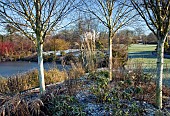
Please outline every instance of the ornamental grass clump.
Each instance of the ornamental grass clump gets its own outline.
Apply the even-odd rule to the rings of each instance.
[[[19,74],[12,76],[8,78],[2,78],[0,81],[0,92],[5,93],[15,93],[31,89],[38,87],[39,87],[38,74],[38,70],[34,70],[30,71],[24,74]],[[48,71],[45,71],[45,79],[46,85],[48,84],[52,84],[63,81],[67,78],[65,77],[67,77],[66,72],[62,71],[60,71],[57,69],[52,69]]]
[[[0,77],[0,92],[8,91],[7,80],[6,78],[2,77]]]
[[[15,96],[10,96],[0,95],[0,115],[3,116],[45,116],[45,113],[41,110],[42,109],[40,108],[44,106],[44,104],[41,99],[37,98],[33,100],[29,100],[29,101],[24,100],[20,94],[16,94]]]
[[[48,71],[45,71],[45,83],[48,84],[52,84],[57,82],[61,82],[65,80],[67,77],[67,75],[65,71],[60,71],[57,69],[52,69]]]

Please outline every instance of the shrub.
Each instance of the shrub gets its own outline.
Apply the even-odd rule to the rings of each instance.
[[[165,42],[164,45],[164,49],[166,53],[167,51],[169,47],[169,46],[168,42]]]
[[[104,49],[103,43],[99,40],[97,40],[95,44],[96,48],[97,49],[103,51],[101,50],[105,50]]]
[[[66,52],[64,51],[60,51],[61,55],[61,56],[65,56],[66,54]]]
[[[113,59],[112,57],[113,68],[116,69],[124,68],[124,67],[127,63],[128,59],[128,55],[127,46],[125,45],[120,46],[122,45],[114,45],[112,51],[112,55]],[[109,59],[109,55],[106,51],[106,55],[104,57],[101,53],[103,52],[99,53],[102,55],[100,57],[98,52],[97,57],[98,59],[97,63],[98,67],[108,67]]]
[[[73,63],[77,63],[78,62],[78,58],[76,58],[73,54],[69,53],[71,54],[66,54],[66,56],[64,58],[64,62],[66,65],[70,65],[73,61]]]
[[[100,76],[107,78],[109,78],[109,72],[106,70],[102,70],[104,71],[92,72],[88,75],[89,78],[93,80],[94,79],[96,79]]]
[[[62,116],[67,116],[65,115],[70,116],[85,116],[85,112],[83,112],[81,107],[78,103],[78,102],[73,96],[61,95],[55,95],[55,97],[52,93],[51,95],[48,95],[48,99],[45,98],[47,97],[43,98],[44,100],[44,105],[46,106],[48,114],[48,115],[52,116],[51,115],[55,116],[53,115]]]
[[[147,83],[151,82],[151,81],[153,78],[154,74],[152,73],[147,72],[149,73],[145,73],[143,69],[142,62],[140,62],[133,64],[134,68],[130,71],[129,70],[129,74],[128,72],[126,78],[127,79],[131,80],[135,82],[135,85],[137,85],[142,82]]]
[[[103,76],[98,76],[100,77],[96,78],[96,84],[95,85],[91,87],[91,92],[97,97],[97,101],[99,102],[103,102],[107,101],[107,97],[109,96],[109,85],[108,87],[109,78],[107,78]]]
[[[45,42],[44,47],[44,51],[50,51],[63,50],[69,49],[70,45],[70,43],[69,42],[64,40],[65,39],[54,38],[50,38],[52,39],[47,39]]]
[[[122,99],[127,99],[129,100],[131,96],[130,94],[125,91],[120,91],[120,86],[115,84],[113,90],[110,83],[109,82],[109,72],[107,71],[98,71],[100,72],[96,72],[89,74],[89,78],[93,80],[94,80],[95,83],[91,88],[92,95],[93,94],[97,97],[97,101],[100,102],[115,103],[115,99],[117,102],[117,100]]]
[[[56,55],[52,54],[48,55],[43,55],[43,61],[46,62],[52,62],[57,60],[58,58]]]
[[[109,75],[108,71],[98,71],[100,72],[96,72],[90,73],[88,77],[93,80],[94,80],[95,84],[92,86],[90,90],[91,90],[92,94],[94,94],[96,96],[97,100],[97,102],[103,102],[101,103],[108,101],[108,99],[107,99],[110,93],[109,82]]]
[[[0,42],[0,55],[3,56],[8,56],[13,53],[14,49],[14,44],[11,42],[5,41],[7,42]]]
[[[127,55],[128,51],[127,50],[127,46],[125,45],[120,46],[122,45],[114,45],[113,50],[112,48],[113,54],[113,67],[115,68],[124,67],[128,59],[127,60]]]

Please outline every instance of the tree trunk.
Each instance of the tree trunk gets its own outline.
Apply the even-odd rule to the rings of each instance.
[[[36,31],[35,29],[37,43],[37,47],[38,63],[38,71],[39,75],[37,76],[39,76],[40,92],[42,95],[45,91],[45,86],[44,77],[44,73],[43,58],[43,37],[42,39],[43,34],[41,24],[42,24],[41,21],[41,10],[42,12],[41,7],[41,0],[36,0],[35,4],[36,14]]]
[[[45,92],[45,88],[44,73],[43,58],[43,48],[42,37],[41,36],[37,36],[37,48],[38,62],[38,70],[39,76],[38,74],[39,78],[40,90],[41,95],[42,94]]]
[[[156,94],[156,104],[159,109],[163,108],[162,107],[162,85],[163,71],[163,66],[164,60],[163,62],[164,58],[164,43],[163,39],[165,38],[159,38],[158,42],[157,55],[157,79]]]
[[[110,82],[112,79],[112,31],[113,30],[109,29],[109,74]]]

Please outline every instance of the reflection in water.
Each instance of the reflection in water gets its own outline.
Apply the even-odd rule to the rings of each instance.
[[[6,77],[14,75],[21,73],[24,73],[38,68],[38,63],[36,62],[29,62],[20,61],[16,62],[0,62],[0,75],[4,77]],[[63,68],[63,66],[60,64],[46,62],[45,64],[44,62],[44,69],[47,70],[54,68],[58,68],[60,70],[64,69]],[[71,67],[69,66],[65,66],[64,68],[67,70]]]

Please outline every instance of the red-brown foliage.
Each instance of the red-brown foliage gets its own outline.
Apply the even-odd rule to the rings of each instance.
[[[7,55],[11,53],[13,53],[14,49],[14,44],[11,42],[6,41],[4,42],[0,42],[0,55],[3,56]]]

